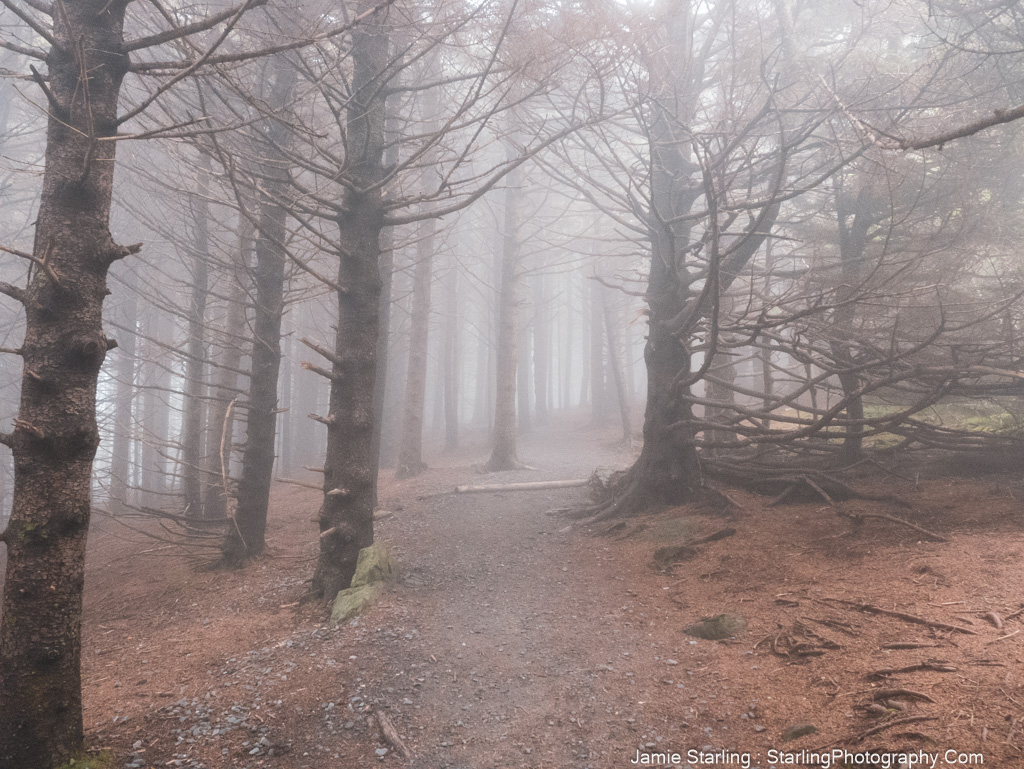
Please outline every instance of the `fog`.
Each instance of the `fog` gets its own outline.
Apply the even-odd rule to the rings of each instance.
[[[0,349],[0,522],[7,524],[7,583],[41,557],[71,601],[82,590],[61,580],[82,567],[89,519],[147,548],[154,537],[198,562],[241,569],[265,552],[272,489],[288,483],[322,491],[310,595],[328,601],[351,583],[359,551],[373,542],[379,478],[407,480],[459,461],[495,473],[538,466],[537,445],[570,446],[579,430],[628,457],[593,500],[578,502],[577,516],[594,524],[700,500],[710,487],[834,498],[850,490],[847,469],[935,456],[1016,457],[1021,448],[1022,208],[1022,10],[1015,2],[746,2],[406,2],[187,4],[140,2],[69,13],[59,1],[4,0],[0,15]],[[61,565],[11,544],[42,528],[67,525],[43,546],[67,548]],[[18,754],[0,733],[0,757]]]

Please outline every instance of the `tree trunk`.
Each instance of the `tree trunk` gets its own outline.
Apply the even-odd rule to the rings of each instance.
[[[205,404],[206,310],[209,285],[209,207],[205,195],[205,181],[210,169],[209,159],[204,156],[199,171],[201,177],[200,188],[192,198],[193,242],[191,286],[184,377],[185,381],[182,422],[182,470],[185,516],[197,520],[205,517],[202,500],[204,458],[203,448]]]
[[[290,142],[290,127],[286,122],[273,120],[267,125],[268,139],[261,164],[260,213],[256,237],[253,281],[256,294],[246,438],[238,491],[238,504],[222,548],[224,563],[234,566],[262,553],[265,546],[266,524],[275,455],[276,416],[278,401],[277,391],[281,358],[281,328],[284,306],[287,223],[288,213],[282,201],[287,194],[289,183],[288,161],[282,150]],[[289,102],[297,81],[296,70],[281,58],[273,61],[273,86],[268,102],[281,108]]]
[[[373,543],[373,509],[377,479],[377,457],[373,455],[374,409],[373,397],[376,368],[381,290],[380,262],[384,204],[380,185],[384,147],[389,43],[385,11],[379,11],[355,28],[352,35],[352,96],[346,115],[348,182],[343,199],[343,211],[338,220],[341,241],[347,254],[339,260],[338,324],[332,362],[329,414],[326,418],[328,442],[324,468],[324,500],[319,518],[320,550],[311,590],[318,597],[333,599],[337,592],[350,586],[359,551]],[[374,0],[359,0],[357,12],[362,13],[374,8]]]
[[[453,258],[444,279],[446,300],[443,348],[445,424],[444,451],[453,451],[459,447],[459,394],[461,373],[460,369],[459,342],[460,331],[459,327],[458,274],[456,262]]]
[[[239,216],[238,247],[234,256],[233,273],[228,276],[228,295],[224,326],[223,348],[217,362],[219,366],[213,393],[214,397],[209,412],[210,447],[213,451],[208,450],[207,478],[209,482],[204,489],[204,512],[207,520],[220,520],[228,517],[229,479],[230,472],[239,374],[237,372],[242,361],[243,345],[238,335],[246,326],[247,275],[255,228],[244,214]]]
[[[377,361],[374,384],[374,419],[371,455],[376,458],[378,469],[383,465],[382,447],[391,350],[391,323],[394,269],[395,265],[394,242],[394,227],[384,227],[381,232],[380,243],[380,263],[381,295],[378,310],[378,341],[376,357]],[[384,166],[390,168],[396,166],[400,158],[400,125],[396,115],[389,112],[385,118],[385,135]],[[375,483],[373,505],[375,509],[378,504],[377,487]],[[400,74],[392,80],[393,87],[400,85],[401,78]]]
[[[860,376],[849,369],[854,366],[852,341],[855,337],[858,307],[853,298],[860,292],[865,271],[864,259],[870,227],[874,224],[873,199],[869,183],[865,180],[855,199],[850,207],[841,187],[835,192],[839,234],[840,274],[842,282],[836,293],[836,309],[833,316],[834,333],[831,345],[837,363],[842,368],[838,376],[846,403],[845,412],[849,420],[864,420],[863,398],[860,393]],[[845,462],[854,462],[861,457],[864,425],[858,423],[846,426],[841,457]]]
[[[409,353],[403,415],[402,437],[396,477],[400,479],[417,475],[427,467],[422,458],[422,440],[427,377],[431,296],[433,273],[433,259],[435,224],[432,218],[420,223],[417,235],[415,271],[414,269]]]
[[[101,326],[109,265],[139,248],[118,246],[110,237],[109,222],[117,141],[104,140],[117,134],[117,99],[129,59],[123,49],[124,1],[82,0],[61,5],[51,32],[55,42],[48,55],[49,114],[43,182],[32,253],[43,267],[34,270],[26,290],[3,284],[0,291],[23,304],[26,313],[21,400],[14,432],[1,437],[14,451],[15,475],[12,516],[2,538],[8,548],[0,634],[0,766],[48,769],[66,760],[83,745],[80,660],[82,599],[87,532],[90,518],[93,461],[99,441],[96,413],[97,376],[111,342]]]
[[[166,491],[167,477],[165,452],[169,425],[169,410],[164,390],[168,388],[169,372],[159,363],[166,354],[164,334],[166,319],[157,310],[141,318],[146,338],[146,354],[145,359],[149,369],[149,376],[142,378],[143,389],[142,398],[140,482],[142,500],[159,505],[164,501],[160,496]],[[140,360],[140,374],[145,372]]]
[[[516,401],[518,293],[519,271],[518,212],[521,196],[519,171],[512,171],[507,180],[504,205],[504,226],[501,251],[496,350],[497,366],[492,452],[486,468],[492,471],[511,470],[521,466],[517,456],[516,439]]]
[[[612,375],[616,390],[623,433],[623,446],[632,447],[632,428],[629,404],[622,368],[619,362],[619,351],[618,329],[612,304],[608,296],[608,289],[602,287],[601,299],[607,336],[608,362]]]
[[[108,510],[115,515],[124,512],[130,502],[131,470],[131,461],[134,427],[133,417],[135,396],[136,348],[136,325],[138,321],[137,299],[132,286],[126,284],[126,290],[119,304],[121,325],[126,329],[117,350],[117,379],[114,399],[115,403]]]
[[[547,283],[545,276],[540,272],[532,276],[533,302],[533,354],[535,421],[540,426],[547,425],[549,418],[549,402],[551,351],[551,329],[550,310],[548,306]]]
[[[604,349],[602,328],[604,324],[602,319],[601,296],[602,285],[595,280],[590,281],[589,299],[590,357],[591,423],[595,425],[600,425],[607,422],[608,414],[608,395],[605,384]]]
[[[526,323],[523,310],[533,308],[523,307],[521,302],[518,310],[516,388],[517,410],[517,429],[520,434],[527,433],[532,429],[532,423],[530,401],[531,379],[530,364],[531,360],[530,351],[530,326]]]

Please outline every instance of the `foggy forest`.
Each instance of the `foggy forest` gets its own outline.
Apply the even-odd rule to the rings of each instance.
[[[1013,0],[140,0],[0,0],[0,769],[364,769],[623,769],[630,766],[1013,767],[1024,761],[1024,260],[1024,6]]]

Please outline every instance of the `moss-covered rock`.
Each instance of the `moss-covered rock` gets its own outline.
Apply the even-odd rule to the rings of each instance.
[[[398,577],[398,567],[396,562],[389,554],[383,544],[377,542],[359,552],[356,569],[351,584],[351,589],[380,582],[390,582]]]
[[[117,763],[113,754],[109,751],[103,751],[98,753],[93,753],[85,752],[78,754],[67,762],[61,765],[58,769],[114,769]]]
[[[353,587],[340,591],[337,595],[332,608],[331,618],[332,622],[339,623],[345,622],[358,614],[384,591],[386,585],[382,581],[357,587]]]
[[[743,631],[746,627],[746,621],[744,617],[734,614],[724,613],[713,617],[706,618],[685,628],[684,632],[689,635],[707,640],[721,640],[735,635]]]
[[[383,592],[389,583],[398,577],[398,565],[381,543],[375,543],[359,552],[356,570],[349,588],[341,591],[337,594],[332,609],[331,618],[334,623],[341,623],[357,615]]]

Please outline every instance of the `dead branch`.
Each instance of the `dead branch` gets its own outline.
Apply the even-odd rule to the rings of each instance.
[[[933,540],[939,542],[948,542],[948,539],[932,532],[918,525],[904,519],[894,516],[878,513],[862,513],[864,512],[853,513],[842,511],[838,511],[839,515],[850,519],[860,523],[864,519],[871,518],[885,520],[905,526],[915,530]]]
[[[915,615],[883,609],[872,604],[862,603],[829,597],[818,599],[827,602],[832,602],[864,612],[897,618],[911,623],[939,629],[973,635],[978,635],[977,632],[963,627],[926,619]]]
[[[926,694],[912,690],[901,688],[896,689],[881,689],[872,692],[872,699],[877,701],[901,698],[918,700],[935,704],[936,701]]]
[[[879,725],[867,730],[851,739],[858,743],[867,737],[889,729],[896,726],[927,721],[937,720],[937,716],[911,716],[893,720]]]
[[[575,480],[545,481],[517,483],[457,486],[454,492],[460,494],[473,493],[538,490],[580,487],[587,485],[591,479],[576,479]]]
[[[868,673],[865,677],[869,679],[877,679],[899,674],[922,671],[926,671],[948,673],[957,671],[956,667],[942,661],[930,660],[919,663],[898,668],[892,668],[882,669]]]
[[[385,740],[390,746],[401,753],[404,758],[408,759],[412,758],[412,753],[402,740],[394,726],[382,710],[377,710],[375,714]]]

